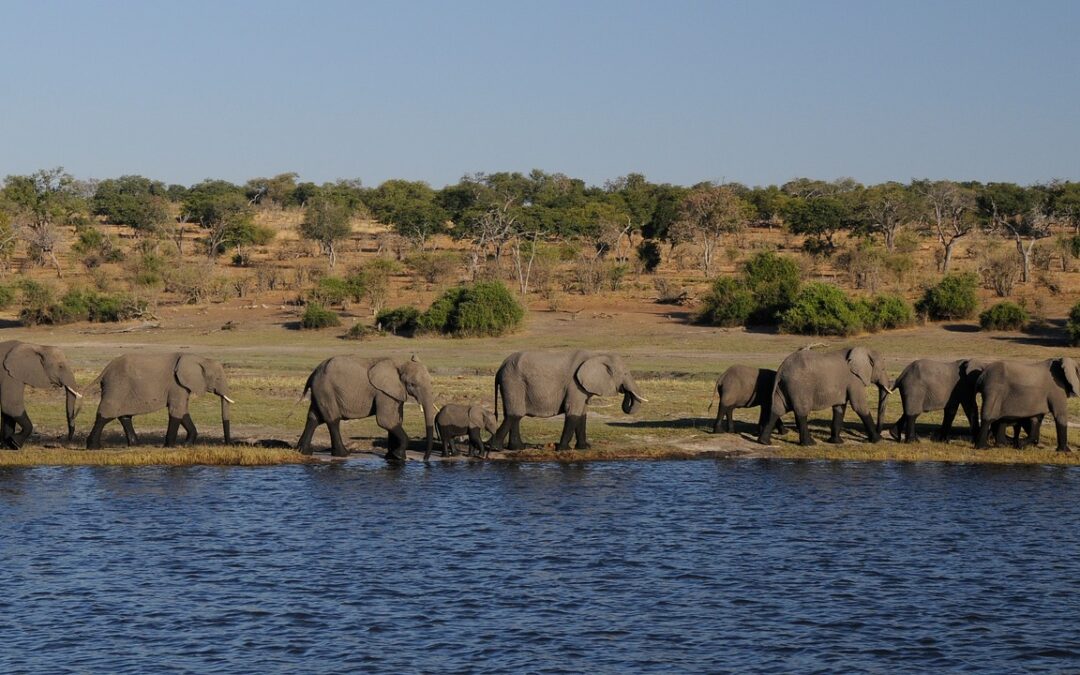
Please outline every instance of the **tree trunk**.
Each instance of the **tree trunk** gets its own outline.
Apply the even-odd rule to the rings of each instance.
[[[947,274],[948,270],[953,254],[953,249],[958,239],[953,239],[944,244],[944,253],[941,270],[942,274]]]

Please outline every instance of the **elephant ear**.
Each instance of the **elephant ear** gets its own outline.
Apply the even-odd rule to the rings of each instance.
[[[182,355],[177,360],[175,368],[175,375],[178,383],[186,389],[193,395],[199,395],[207,392],[206,380],[206,376],[200,359],[191,355]]]
[[[592,395],[599,396],[611,395],[616,393],[617,387],[610,362],[606,357],[592,357],[583,362],[577,370],[576,375],[577,382],[586,391]]]
[[[16,346],[10,350],[4,361],[4,369],[15,379],[36,388],[49,388],[52,384],[46,371],[44,360],[45,356],[37,347],[24,343]]]
[[[485,411],[480,405],[474,405],[469,407],[469,415],[468,413],[470,427],[474,427],[482,430],[486,428],[485,419]]]
[[[1071,395],[1076,396],[1080,396],[1080,371],[1078,371],[1078,365],[1076,361],[1069,357],[1064,357],[1059,361],[1064,372],[1064,375],[1071,389]]]
[[[399,402],[404,402],[407,398],[407,392],[397,368],[392,361],[385,359],[377,362],[369,368],[368,373],[369,381],[375,388]]]
[[[847,360],[851,371],[866,387],[870,384],[873,373],[873,363],[868,350],[862,347],[856,347],[849,350],[847,354]]]

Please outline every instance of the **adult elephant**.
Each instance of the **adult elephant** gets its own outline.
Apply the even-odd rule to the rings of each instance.
[[[155,354],[132,354],[120,356],[110,362],[88,389],[100,388],[101,394],[94,425],[87,440],[87,449],[101,449],[101,433],[108,422],[118,418],[124,430],[128,446],[139,443],[131,419],[135,415],[144,414],[167,408],[169,417],[164,447],[175,447],[180,426],[185,429],[185,444],[193,445],[197,438],[197,430],[189,414],[190,397],[209,392],[220,397],[222,427],[225,444],[231,443],[230,426],[230,404],[234,402],[229,396],[229,388],[223,367],[219,362],[193,354],[176,352]]]
[[[744,408],[760,407],[757,433],[760,433],[769,418],[776,371],[771,369],[761,369],[737,364],[728,368],[715,382],[715,396],[719,398],[717,414],[712,433],[734,433],[733,409]],[[777,433],[784,433],[782,421],[777,420]]]
[[[590,448],[586,434],[587,404],[592,397],[619,394],[623,395],[622,410],[629,415],[635,412],[641,402],[648,402],[640,394],[632,375],[619,356],[602,352],[557,350],[517,351],[502,363],[495,377],[495,413],[498,418],[498,401],[502,397],[504,418],[491,442],[492,449],[501,451],[509,433],[509,450],[521,450],[524,446],[520,433],[520,422],[523,417],[551,417],[564,414],[564,424],[557,450],[567,450],[572,437],[576,437],[576,449]]]
[[[431,378],[427,368],[414,355],[410,360],[398,361],[387,357],[363,358],[352,356],[336,356],[321,362],[310,375],[305,386],[304,395],[310,391],[311,399],[305,428],[298,443],[298,450],[305,454],[312,454],[311,440],[316,428],[325,423],[330,433],[333,457],[343,457],[348,455],[340,433],[341,420],[365,418],[374,414],[378,425],[388,432],[388,451],[385,459],[404,462],[409,439],[402,426],[404,402],[411,396],[423,407],[426,431],[425,453],[432,451],[435,409]]]
[[[0,343],[0,442],[3,446],[13,449],[19,449],[31,435],[34,427],[25,407],[24,393],[27,385],[36,388],[64,387],[66,395],[66,416],[68,428],[68,442],[74,437],[74,424],[82,394],[77,391],[74,375],[62,350],[55,347],[43,346],[13,340]]]
[[[896,423],[889,427],[890,435],[896,440],[911,442],[919,440],[915,431],[915,421],[920,414],[944,409],[943,420],[935,439],[948,440],[957,411],[962,408],[967,418],[972,438],[976,437],[979,425],[978,408],[975,393],[975,385],[984,368],[993,361],[982,359],[965,359],[950,361],[919,359],[909,364],[896,379],[895,387],[902,399],[903,413]]]
[[[1080,367],[1073,358],[1063,357],[1035,363],[1000,361],[989,365],[978,379],[976,389],[982,400],[982,413],[976,447],[981,449],[988,447],[991,428],[1000,421],[1013,421],[1036,418],[1049,412],[1054,416],[1057,438],[1057,451],[1068,452],[1068,397],[1080,395]]]
[[[867,407],[865,388],[871,384],[877,385],[879,392],[877,416],[880,425],[887,397],[892,388],[881,357],[877,352],[860,346],[847,349],[829,352],[819,352],[806,349],[794,352],[785,359],[777,370],[770,416],[759,436],[759,442],[769,446],[773,429],[782,415],[788,412],[794,412],[802,446],[815,444],[808,431],[807,417],[810,412],[831,407],[833,412],[830,442],[842,443],[840,435],[845,410],[849,404],[862,421],[870,442],[879,442],[880,435]]]

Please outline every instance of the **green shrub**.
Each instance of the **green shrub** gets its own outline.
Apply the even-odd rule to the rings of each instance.
[[[1021,330],[1028,324],[1031,318],[1025,308],[1014,302],[1005,301],[994,305],[979,315],[979,320],[982,330]]]
[[[405,260],[406,266],[415,274],[431,285],[447,281],[456,274],[461,264],[461,255],[451,251],[440,251],[438,252],[422,252],[409,255]]]
[[[0,309],[5,309],[14,303],[16,296],[16,290],[14,287],[5,285],[0,285]]]
[[[1076,303],[1071,310],[1066,325],[1066,330],[1068,335],[1069,341],[1071,345],[1080,345],[1080,303]]]
[[[470,285],[449,289],[432,304],[428,311],[419,317],[418,324],[421,330],[452,335],[457,337],[476,336],[496,336],[504,334],[520,326],[524,316],[524,309],[507,288],[499,281],[481,281]]]
[[[383,330],[395,335],[411,336],[418,329],[421,313],[415,308],[408,305],[379,312],[376,317],[376,323]]]
[[[935,286],[928,288],[915,308],[932,320],[951,320],[972,318],[976,313],[978,308],[977,288],[979,279],[972,273],[948,274]]]
[[[52,300],[52,290],[35,289],[28,297],[20,314],[20,321],[27,326],[44,324],[58,325],[80,321],[88,321],[102,323],[125,321],[143,316],[147,310],[147,302],[122,294],[106,294],[84,289],[70,289],[56,301]]]
[[[350,340],[360,341],[381,335],[381,331],[377,327],[356,323],[343,335],[343,339]]]
[[[651,240],[647,240],[638,245],[636,253],[643,266],[644,270],[648,273],[653,273],[661,263],[662,259],[662,249],[658,242]]]
[[[339,317],[332,311],[317,303],[308,304],[302,317],[300,323],[301,328],[306,329],[320,329],[330,327],[335,327],[340,325]]]
[[[864,311],[857,302],[852,301],[841,289],[826,283],[811,283],[804,287],[795,300],[794,304],[781,315],[780,328],[781,332],[799,334],[848,336],[862,331],[864,327],[863,320]]]
[[[698,323],[722,326],[737,326],[745,324],[757,306],[752,293],[742,282],[730,277],[720,277],[715,280],[711,288],[703,299],[703,306],[696,319]]]
[[[744,263],[744,274],[745,286],[753,296],[755,307],[749,318],[749,323],[774,325],[779,322],[781,314],[792,306],[801,289],[801,274],[798,264],[790,258],[771,252],[760,252]]]
[[[335,305],[342,305],[348,300],[354,298],[354,287],[348,280],[337,277],[326,276],[319,279],[314,287],[308,294],[310,299],[315,303],[326,306]]]
[[[863,327],[869,331],[888,330],[906,327],[913,325],[916,318],[913,306],[905,299],[898,295],[886,294],[880,294],[867,300],[861,301],[859,305]]]

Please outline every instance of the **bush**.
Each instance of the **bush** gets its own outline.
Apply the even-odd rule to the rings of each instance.
[[[872,332],[908,327],[915,323],[915,311],[911,304],[900,296],[888,294],[881,294],[859,303],[862,322],[865,329]]]
[[[16,289],[13,287],[5,285],[0,285],[0,309],[5,309],[15,302],[16,295]]]
[[[348,300],[359,301],[363,295],[362,287],[358,288],[355,280],[350,280],[327,276],[319,279],[314,287],[308,294],[310,299],[317,304],[328,305],[343,305]]]
[[[1021,330],[1028,324],[1031,318],[1025,308],[1014,302],[1006,301],[997,304],[982,312],[979,316],[979,320],[982,330]]]
[[[1071,345],[1080,345],[1080,303],[1076,303],[1071,310],[1066,325],[1066,330],[1068,335],[1069,341]]]
[[[429,284],[438,284],[447,281],[456,274],[461,264],[461,256],[457,253],[448,251],[440,252],[426,252],[416,253],[407,257],[404,261],[410,270]]]
[[[637,248],[637,256],[642,265],[645,272],[650,273],[655,272],[662,260],[661,247],[658,242],[651,240],[642,241]]]
[[[44,293],[38,292],[28,301],[20,313],[20,321],[27,326],[46,324],[57,325],[81,321],[88,321],[102,323],[125,321],[143,316],[147,310],[147,302],[122,294],[106,294],[80,289],[70,289],[57,301],[52,301],[51,290]]]
[[[781,332],[799,334],[848,336],[862,331],[864,327],[863,320],[864,311],[839,288],[826,283],[813,283],[807,285],[798,295],[793,305],[781,315],[780,328]]]
[[[499,336],[519,327],[524,317],[524,309],[506,287],[499,281],[482,281],[471,285],[450,289],[440,296],[420,318],[418,324],[422,330],[452,335],[457,337],[478,336]]]
[[[927,289],[916,307],[918,311],[933,320],[951,320],[972,318],[976,313],[978,308],[977,288],[978,284],[977,277],[973,273],[947,274],[937,285]]]
[[[332,311],[317,303],[312,303],[307,306],[300,322],[301,329],[321,329],[329,327],[335,327],[340,325],[339,317]]]
[[[411,336],[418,329],[421,313],[416,308],[409,306],[404,306],[379,312],[376,317],[376,324],[383,330],[395,335]]]
[[[377,327],[356,323],[342,336],[343,339],[350,340],[360,341],[381,335],[381,331]]]
[[[750,323],[774,325],[779,322],[781,314],[792,306],[801,289],[801,274],[798,264],[790,258],[778,255],[772,252],[761,252],[744,262],[744,272],[745,286],[753,296],[755,306],[749,318]]]
[[[696,319],[698,323],[722,326],[737,326],[745,324],[757,307],[752,293],[742,282],[730,277],[722,277],[715,280],[710,290],[703,298],[703,306]]]

